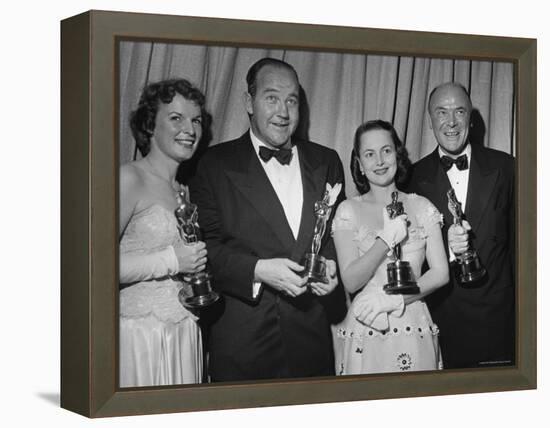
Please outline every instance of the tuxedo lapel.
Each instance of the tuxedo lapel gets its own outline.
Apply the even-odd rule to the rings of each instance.
[[[466,207],[465,215],[466,219],[470,224],[474,232],[479,230],[479,225],[487,206],[488,202],[497,182],[499,171],[490,167],[486,160],[482,149],[472,145],[472,153],[470,165]]]
[[[226,174],[233,184],[250,203],[269,226],[273,233],[285,248],[289,248],[293,245],[295,240],[288,222],[283,208],[276,193],[258,159],[254,152],[253,146],[248,133],[241,138],[242,142],[239,144],[234,157],[235,161],[231,168],[227,169]],[[250,213],[243,213],[243,222],[250,216]]]
[[[303,201],[300,226],[297,240],[292,253],[292,260],[299,260],[305,253],[310,251],[309,247],[311,244],[314,228],[315,217],[313,213],[315,202],[322,199],[325,189],[324,168],[317,160],[308,154],[307,146],[307,142],[301,142],[297,144],[299,156],[303,191]],[[325,235],[331,231],[325,231]]]

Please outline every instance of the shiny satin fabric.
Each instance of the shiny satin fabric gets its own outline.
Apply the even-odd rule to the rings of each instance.
[[[132,318],[120,317],[120,345],[119,349],[120,367],[120,387],[150,386],[187,384],[200,383],[202,371],[202,348],[199,329],[194,319],[188,318],[176,323],[161,321],[153,315],[145,317]]]

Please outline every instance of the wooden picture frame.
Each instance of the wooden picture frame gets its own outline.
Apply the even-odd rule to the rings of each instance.
[[[61,146],[62,244],[61,325],[61,407],[91,417],[97,417],[374,399],[527,389],[536,387],[536,40],[527,39],[279,23],[96,11],[91,11],[62,21],[61,28]],[[469,370],[447,370],[436,373],[417,373],[245,382],[234,384],[208,384],[117,390],[116,350],[117,338],[117,268],[118,240],[117,199],[118,163],[116,117],[116,39],[129,36],[137,39],[224,45],[284,47],[306,50],[319,50],[509,61],[514,63],[517,94],[516,159],[517,277],[516,366]]]

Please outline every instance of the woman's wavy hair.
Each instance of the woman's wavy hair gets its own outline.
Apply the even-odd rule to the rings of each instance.
[[[351,174],[356,187],[360,194],[366,194],[370,189],[370,184],[366,176],[362,174],[359,159],[359,153],[362,135],[373,130],[384,130],[389,132],[396,150],[397,164],[397,171],[394,179],[397,187],[399,188],[407,182],[411,167],[411,161],[409,160],[408,153],[404,145],[399,138],[393,126],[388,122],[381,120],[371,120],[360,125],[355,132],[354,141],[350,164]]]
[[[131,112],[130,117],[130,127],[138,149],[143,157],[149,153],[151,139],[155,126],[156,117],[160,103],[168,104],[171,103],[175,95],[179,94],[189,101],[193,102],[200,108],[202,119],[202,137],[199,143],[199,147],[204,140],[209,141],[209,133],[211,121],[211,116],[205,111],[205,98],[201,91],[193,85],[188,80],[181,78],[174,78],[151,83],[145,86],[140,97],[137,109]]]

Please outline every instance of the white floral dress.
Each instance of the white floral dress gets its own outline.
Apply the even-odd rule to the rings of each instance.
[[[432,320],[426,304],[421,299],[406,306],[401,314],[388,316],[389,329],[382,331],[369,327],[357,320],[353,314],[353,301],[345,320],[336,328],[335,347],[336,374],[340,375],[431,370],[442,369],[441,356],[438,341],[438,329]],[[442,216],[432,203],[425,198],[414,194],[403,194],[402,202],[409,221],[408,236],[402,244],[402,259],[409,262],[416,280],[420,276],[425,257],[427,236],[442,225]],[[358,246],[360,257],[374,244],[378,231],[370,229],[365,223],[361,210],[363,202],[360,195],[343,202],[338,208],[333,224],[333,234],[343,230],[354,231],[354,244]],[[382,262],[369,282],[356,296],[382,288],[387,282],[386,264],[392,260],[388,258]]]

